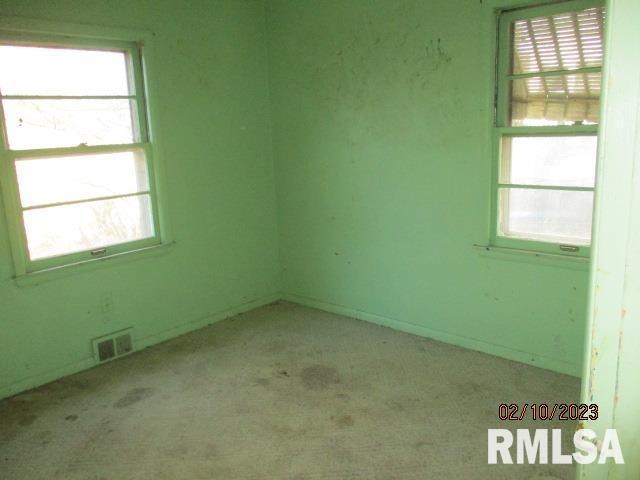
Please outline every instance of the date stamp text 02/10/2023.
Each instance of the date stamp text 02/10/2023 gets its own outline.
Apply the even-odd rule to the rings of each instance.
[[[570,403],[566,404],[562,403],[558,404],[534,403],[530,404],[526,403],[521,405],[514,403],[509,404],[503,403],[498,406],[498,418],[501,420],[513,420],[520,421],[524,420],[529,413],[533,420],[560,420],[575,421],[596,420],[598,417],[598,406],[595,404],[580,404]]]

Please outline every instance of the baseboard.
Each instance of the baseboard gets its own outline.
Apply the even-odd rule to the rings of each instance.
[[[145,337],[134,339],[135,350],[139,351],[150,346],[160,343],[231,317],[274,302],[280,299],[281,295],[276,293],[263,297],[207,316]],[[96,366],[95,359],[91,356],[74,363],[38,374],[0,388],[0,400],[37,387]]]
[[[547,357],[445,332],[347,307],[338,305],[299,295],[274,293],[263,297],[216,313],[145,337],[135,339],[135,347],[137,351],[204,327],[233,316],[274,302],[280,299],[321,310],[346,316],[458,346],[565,374],[580,378],[582,370],[581,366]],[[0,399],[6,398],[64,377],[96,366],[93,356],[74,363],[42,373],[0,388]]]
[[[136,338],[136,349],[142,349],[174,338],[231,317],[277,301],[282,297],[279,293],[275,293],[256,300],[225,310],[192,322],[180,325],[170,329],[155,334],[140,338]]]
[[[41,373],[0,388],[0,400],[37,387],[49,383],[53,381],[93,367],[95,365],[95,361],[93,357],[89,357],[74,363],[70,364]]]
[[[580,378],[582,371],[582,366],[573,364],[533,353],[522,351],[472,338],[465,337],[394,319],[343,306],[338,305],[307,297],[291,294],[283,294],[281,299],[291,302],[325,311],[342,315],[369,322],[401,331],[429,338],[446,343],[504,358],[560,373]]]

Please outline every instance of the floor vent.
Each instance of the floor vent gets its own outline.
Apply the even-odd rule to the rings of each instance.
[[[110,334],[93,340],[93,347],[95,359],[99,364],[125,355],[133,351],[132,334],[132,329],[127,329]]]

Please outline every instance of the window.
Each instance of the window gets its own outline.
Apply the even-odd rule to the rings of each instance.
[[[135,250],[159,243],[159,228],[146,114],[140,52],[135,43],[32,38],[8,35],[0,37],[0,86],[3,139],[3,188],[10,216],[15,222],[12,238],[23,273]]]
[[[496,171],[492,241],[495,245],[577,255],[589,255],[595,180],[603,50],[603,27],[605,12],[601,3],[588,0],[575,0],[545,6],[519,9],[501,13],[499,24],[499,43],[495,139]]]

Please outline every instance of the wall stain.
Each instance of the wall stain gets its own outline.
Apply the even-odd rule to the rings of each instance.
[[[412,12],[399,9],[390,14],[389,18],[383,23],[367,19],[360,29],[354,30],[341,37],[334,37],[328,41],[317,32],[311,33],[300,41],[300,57],[307,72],[304,82],[297,85],[300,89],[309,92],[328,108],[336,112],[349,112],[353,116],[365,111],[369,117],[385,125],[379,134],[384,134],[394,122],[389,122],[388,115],[380,114],[380,119],[373,118],[380,107],[401,103],[414,103],[416,95],[422,97],[425,93],[450,84],[448,76],[439,72],[452,62],[453,56],[446,50],[443,38],[435,37],[429,41],[427,27],[418,21],[407,23],[407,17]],[[310,48],[316,50],[318,55],[311,57],[307,54]],[[432,103],[440,103],[438,95],[430,97]]]
[[[443,65],[452,62],[452,57],[448,55],[442,46],[441,38],[437,38],[437,41],[432,40],[425,46],[425,50],[426,56],[429,61],[430,69],[431,72],[435,72],[440,69]]]

